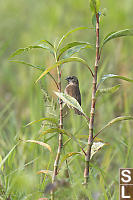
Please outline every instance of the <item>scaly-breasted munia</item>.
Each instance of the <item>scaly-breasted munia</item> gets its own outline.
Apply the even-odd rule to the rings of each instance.
[[[65,79],[69,82],[68,83],[66,87],[64,92],[69,95],[76,99],[81,106],[81,96],[79,86],[79,82],[77,77],[75,76],[70,76]],[[75,108],[74,109],[76,114],[81,115],[82,115],[80,111]]]

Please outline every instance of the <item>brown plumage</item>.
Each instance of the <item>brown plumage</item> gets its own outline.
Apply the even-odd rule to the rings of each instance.
[[[76,99],[81,106],[81,96],[79,88],[79,83],[77,77],[73,76],[69,76],[71,77],[67,77],[66,79],[68,82],[67,86],[66,87],[64,92],[69,95]],[[76,114],[81,115],[82,113],[75,108],[74,109]]]

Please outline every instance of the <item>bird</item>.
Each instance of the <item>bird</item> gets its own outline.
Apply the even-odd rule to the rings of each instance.
[[[77,77],[75,76],[69,76],[65,79],[67,80],[67,84],[66,87],[64,91],[65,94],[69,95],[77,100],[81,107],[81,95],[79,87],[79,82]],[[75,108],[74,107],[75,114],[82,115],[82,113],[78,110]]]

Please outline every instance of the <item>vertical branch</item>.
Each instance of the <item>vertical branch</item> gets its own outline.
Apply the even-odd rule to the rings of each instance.
[[[52,183],[54,183],[56,178],[56,176],[58,173],[58,168],[60,157],[63,144],[63,140],[62,142],[63,137],[62,133],[59,133],[58,146],[58,148],[54,164],[54,167],[52,179]],[[62,105],[62,101],[59,97],[59,103],[60,115],[59,126],[61,130],[63,127],[63,116]],[[58,73],[58,91],[61,92],[61,70],[59,65],[57,69]],[[52,190],[51,195],[51,200],[54,200],[54,193]]]
[[[93,142],[93,132],[94,124],[95,112],[95,108],[96,100],[95,96],[97,88],[97,79],[98,63],[100,57],[99,54],[99,13],[96,13],[96,53],[95,64],[94,71],[93,84],[92,93],[91,108],[90,117],[89,130],[89,134],[87,150],[85,158],[85,162],[84,177],[84,184],[87,184],[88,182],[89,177],[90,163],[91,153],[91,149]]]

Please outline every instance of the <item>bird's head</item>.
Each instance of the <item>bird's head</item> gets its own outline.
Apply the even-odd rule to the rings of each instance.
[[[65,79],[69,82],[67,83],[72,83],[78,85],[79,85],[78,78],[75,76],[69,76]]]

